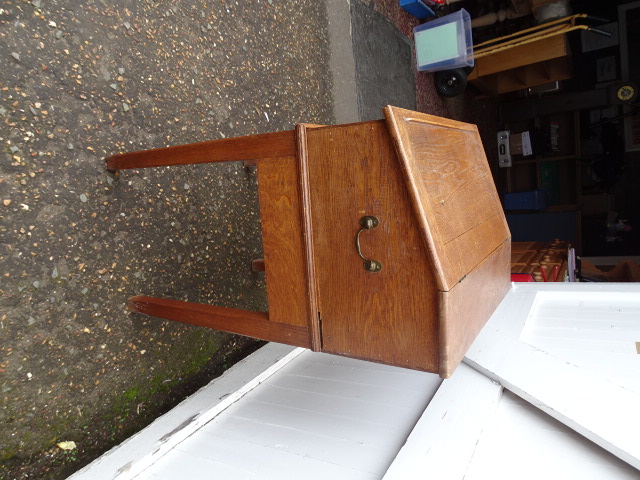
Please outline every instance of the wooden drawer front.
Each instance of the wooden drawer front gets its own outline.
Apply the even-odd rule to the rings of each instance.
[[[524,44],[517,47],[495,52],[480,58],[476,59],[474,69],[468,77],[468,80],[473,80],[480,77],[512,69],[567,56],[569,52],[568,47],[568,43],[566,35],[557,35],[539,39],[534,42]]]
[[[415,221],[407,189],[384,121],[308,130],[308,160],[314,260],[317,277],[323,351],[429,371],[438,371],[437,289],[434,281],[433,268]],[[355,238],[360,227],[359,220],[365,215],[375,215],[380,221],[378,228],[362,232],[360,237],[363,256],[382,262],[382,270],[377,273],[366,272],[356,251]]]

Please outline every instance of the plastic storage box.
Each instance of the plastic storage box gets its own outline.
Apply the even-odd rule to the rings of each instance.
[[[466,10],[462,10],[415,27],[414,32],[417,66],[418,71],[435,71],[474,66],[472,34],[470,16]]]
[[[429,18],[435,17],[435,14],[432,9],[427,6],[423,1],[419,0],[400,0],[400,6],[406,11],[415,17],[421,20]]]

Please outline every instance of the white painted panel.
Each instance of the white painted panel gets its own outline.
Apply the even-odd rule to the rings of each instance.
[[[578,321],[581,316],[580,304],[590,298],[594,299],[586,303],[602,312],[600,321],[606,324],[619,313],[623,315],[635,308],[634,303],[640,294],[640,284],[567,284],[541,285],[518,285],[510,291],[469,350],[465,362],[477,369],[542,410],[635,467],[640,469],[640,444],[636,433],[640,431],[639,394],[629,387],[637,376],[637,369],[624,370],[623,375],[615,378],[604,376],[595,364],[611,364],[610,354],[601,353],[593,356],[591,365],[582,366],[577,355],[569,359],[560,357],[541,346],[534,346],[520,340],[521,332],[538,292],[540,299],[548,298],[547,307],[556,301],[563,305],[563,294],[568,298],[582,298],[571,308],[567,308],[567,317]],[[535,323],[536,309],[530,318]],[[558,293],[548,294],[555,289]]]
[[[324,480],[331,478],[350,478],[360,480],[374,480],[376,475],[366,472],[350,471],[342,465],[320,461],[312,457],[295,453],[276,444],[268,446],[252,442],[246,438],[240,439],[198,434],[195,438],[190,438],[183,442],[176,451],[160,460],[153,468],[146,471],[138,478],[153,478],[165,480],[186,479],[258,479],[262,480],[298,478]]]
[[[146,471],[140,478],[174,479],[182,464],[188,463],[190,472],[197,478],[272,478],[365,479],[380,478],[396,455],[442,381],[436,375],[323,354],[305,352],[201,428]]]
[[[377,403],[387,405],[391,407],[414,409],[417,403],[423,403],[422,398],[434,389],[430,385],[425,389],[419,388],[423,384],[416,382],[404,382],[404,387],[396,386],[391,387],[381,382],[377,384],[367,384],[360,382],[350,382],[331,378],[313,377],[289,374],[278,376],[271,385],[283,388],[293,388],[310,393],[331,395],[336,391],[346,398],[361,399],[371,399]]]
[[[147,467],[170,451],[173,446],[186,438],[258,385],[306,350],[280,344],[269,343],[225,372],[222,376],[216,379],[141,431],[74,474],[69,478],[75,480],[105,480],[110,479],[127,480],[133,478]]]
[[[505,390],[494,416],[480,436],[472,459],[464,476],[464,480],[511,480],[570,479],[591,480],[614,479],[636,479],[640,477],[640,472],[526,402]]]
[[[407,425],[412,426],[411,421],[416,421],[422,410],[427,406],[423,403],[415,416],[408,418],[405,411],[401,413],[394,409],[386,410],[370,403],[362,402],[359,410],[357,404],[349,403],[340,398],[330,398],[326,396],[316,395],[312,398],[305,395],[281,391],[277,397],[268,395],[272,400],[267,401],[251,399],[246,400],[246,408],[241,412],[233,412],[246,418],[257,419],[264,419],[295,428],[321,432],[329,430],[341,436],[346,436],[358,434],[373,438],[380,429],[386,429],[391,433],[407,432]],[[264,398],[264,394],[259,397]]]
[[[408,417],[410,412],[421,412],[425,407],[432,393],[418,397],[414,396],[410,402],[407,398],[401,403],[395,404],[380,400],[372,395],[354,398],[341,395],[338,391],[318,393],[292,388],[284,388],[270,384],[264,387],[254,401],[262,402],[266,408],[271,405],[316,413],[323,416],[338,417],[346,421],[353,419],[357,421],[364,420],[375,425],[393,429],[404,429],[407,421],[418,420],[413,414]],[[383,400],[387,400],[391,392],[382,391]],[[400,390],[395,392],[398,397],[404,392]]]
[[[591,372],[606,380],[640,393],[640,360],[635,343],[640,341],[640,294],[629,292],[569,292],[563,295],[559,292],[539,292],[536,297],[533,308],[519,339],[562,360],[571,363]]]
[[[383,386],[387,389],[399,388],[411,391],[423,391],[424,387],[420,381],[413,383],[413,379],[424,377],[424,372],[401,368],[326,354],[320,354],[313,361],[296,367],[295,374],[312,378],[325,378],[337,381],[343,381],[357,385]],[[433,377],[431,374],[425,374]]]
[[[260,422],[239,417],[234,417],[226,420],[222,425],[224,429],[211,431],[211,436],[223,441],[251,442],[253,447],[257,445],[266,448],[272,448],[277,450],[331,464],[339,465],[348,470],[354,470],[376,474],[387,467],[402,443],[400,439],[397,444],[391,448],[388,442],[382,442],[365,437],[356,440],[353,436],[333,435],[322,432],[304,430],[285,425]],[[251,430],[251,437],[246,436]],[[210,435],[207,431],[202,435]]]
[[[147,470],[135,477],[138,480],[159,480],[171,477],[177,480],[193,480],[238,478],[251,478],[250,473],[245,469],[227,462],[221,462],[210,460],[207,468],[203,468],[201,461],[193,461],[194,455],[188,452],[183,455],[181,451],[179,456],[172,454],[166,461],[162,460],[163,470]]]
[[[450,380],[445,380],[385,475],[384,480],[415,480],[429,478],[444,480],[580,479],[587,480],[640,478],[639,471],[547,414],[548,408],[532,395],[524,395],[527,399],[544,408],[544,411],[506,390],[466,364],[461,364]],[[513,381],[520,386],[527,381],[515,382],[519,376],[524,379],[540,375],[536,362],[525,363],[517,354],[518,336],[536,296],[537,289],[527,289],[518,293],[512,291],[489,323],[493,342],[486,340],[474,345],[472,355],[477,359],[487,356],[498,357],[507,365],[514,364]],[[539,378],[540,383],[554,390],[562,390],[559,379],[549,375]],[[624,403],[614,405],[630,415],[635,415],[635,409]],[[570,395],[568,409],[572,417],[579,417],[570,401],[583,400]],[[599,405],[591,413],[596,416],[602,409],[611,410],[608,405]],[[541,358],[550,357],[546,352],[537,351]],[[618,428],[626,428],[630,424],[619,424]],[[507,368],[501,365],[500,372],[504,374]]]
[[[465,364],[460,364],[450,378],[444,381],[404,445],[384,476],[384,480],[416,480],[420,479],[455,480],[463,479],[468,463],[472,456],[480,434],[491,420],[502,394],[502,387]]]
[[[238,417],[258,423],[263,422],[277,425],[289,431],[305,432],[307,439],[305,448],[309,448],[309,455],[313,455],[313,449],[324,441],[331,442],[339,441],[359,448],[366,447],[369,454],[374,450],[383,452],[387,448],[391,449],[391,460],[403,443],[414,424],[407,422],[401,423],[391,428],[378,422],[373,418],[350,418],[346,416],[325,414],[304,409],[298,409],[270,404],[259,404],[246,402],[247,409],[236,413]],[[415,421],[420,413],[420,409],[411,420]],[[221,430],[224,430],[225,422],[221,422]]]

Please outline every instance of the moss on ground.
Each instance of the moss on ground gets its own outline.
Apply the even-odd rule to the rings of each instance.
[[[129,388],[100,399],[93,412],[80,416],[59,416],[46,428],[53,433],[50,438],[41,440],[39,449],[32,447],[36,452],[31,459],[5,448],[0,449],[0,478],[34,478],[56,480],[65,478],[98,456],[143,428],[189,395],[196,391],[236,362],[263,344],[255,340],[203,329],[189,328],[179,343],[179,348],[171,349],[171,354],[152,364],[139,365],[130,370]],[[73,440],[78,448],[71,450],[63,450],[56,445],[60,442]],[[31,441],[28,430],[24,438],[25,443]]]

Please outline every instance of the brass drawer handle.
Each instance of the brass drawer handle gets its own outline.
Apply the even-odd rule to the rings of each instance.
[[[365,216],[360,219],[360,224],[362,228],[357,232],[356,239],[356,246],[357,252],[359,256],[364,262],[364,269],[371,273],[375,273],[380,271],[382,267],[381,263],[375,260],[368,259],[363,256],[361,252],[360,241],[360,235],[363,231],[372,229],[379,225],[379,221],[376,217],[372,216]]]

